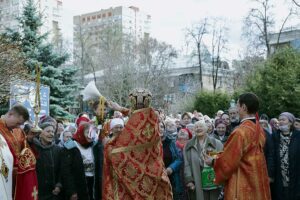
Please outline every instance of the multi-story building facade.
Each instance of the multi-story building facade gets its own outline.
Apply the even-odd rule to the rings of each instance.
[[[148,36],[150,33],[151,16],[141,11],[136,7],[126,7],[121,6],[117,7],[113,7],[94,12],[84,14],[73,17],[73,23],[74,27],[73,34],[73,54],[75,63],[83,69],[83,74],[89,73],[90,68],[89,63],[94,61],[97,65],[95,70],[100,70],[104,68],[111,67],[110,65],[116,66],[118,64],[112,62],[116,61],[124,49],[133,48],[137,45],[140,40]]]
[[[49,41],[55,42],[59,39],[60,35],[61,26],[62,20],[62,0],[34,0],[34,1],[39,13],[42,15],[42,19],[43,25],[40,30],[42,34],[49,33]],[[0,0],[0,32],[6,31],[6,28],[10,28],[14,30],[18,30],[18,24],[17,17],[21,16],[23,9],[24,5],[26,4],[26,0]]]
[[[82,31],[87,34],[93,35],[96,43],[98,37],[101,37],[100,33],[104,29],[109,28],[113,25],[119,28],[122,33],[130,35],[137,41],[142,38],[150,34],[151,16],[144,13],[139,10],[139,8],[131,6],[132,7],[126,7],[121,6],[113,8],[103,9],[99,11],[89,13],[76,16],[73,17],[74,31],[74,49],[76,49],[76,42],[77,44],[76,38],[80,31]]]
[[[285,30],[280,33],[280,36],[279,33],[275,33],[269,34],[269,41],[271,52],[272,53],[274,53],[275,52],[277,48],[287,47],[288,46],[298,50],[300,49],[300,30],[298,29],[292,29],[288,30]]]

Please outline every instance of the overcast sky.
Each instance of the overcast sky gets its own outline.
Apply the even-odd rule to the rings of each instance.
[[[185,43],[183,29],[190,26],[193,23],[197,22],[206,17],[221,17],[226,19],[229,29],[229,37],[227,59],[231,60],[238,57],[239,52],[241,53],[243,49],[243,44],[241,36],[242,24],[243,19],[253,4],[252,4],[251,0],[63,0],[63,25],[62,30],[65,38],[72,39],[73,23],[73,16],[117,6],[134,6],[139,7],[141,11],[151,15],[151,35],[161,41],[163,41],[172,45],[177,49],[181,50]],[[287,2],[292,0],[273,0],[276,2],[275,13],[279,22],[286,16],[288,3]]]

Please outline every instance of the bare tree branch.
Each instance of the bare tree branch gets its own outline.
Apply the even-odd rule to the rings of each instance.
[[[300,7],[300,5],[296,0],[292,0],[295,5],[299,7]]]

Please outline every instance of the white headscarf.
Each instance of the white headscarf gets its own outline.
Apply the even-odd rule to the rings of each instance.
[[[119,118],[115,118],[111,120],[110,125],[110,129],[114,128],[116,125],[120,125],[124,126],[124,122],[123,119]]]

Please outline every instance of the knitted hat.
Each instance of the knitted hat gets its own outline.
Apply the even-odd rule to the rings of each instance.
[[[49,116],[45,115],[41,117],[39,121],[38,126],[42,129],[47,128],[45,127],[51,126],[55,129],[57,124],[56,120],[53,118]]]

